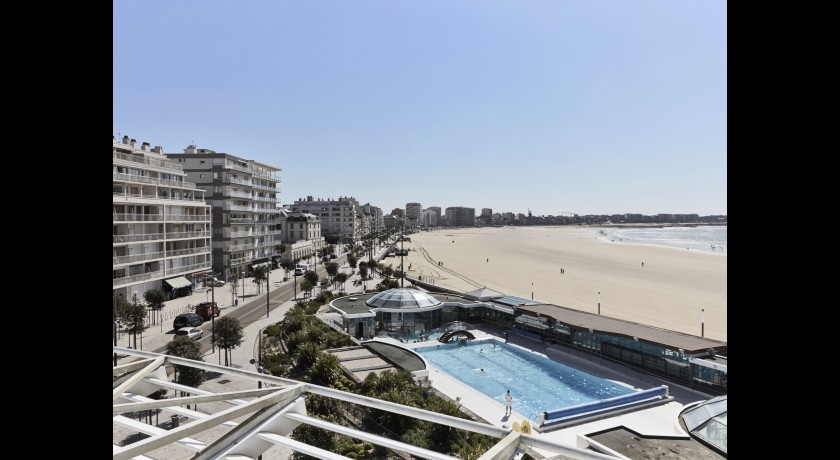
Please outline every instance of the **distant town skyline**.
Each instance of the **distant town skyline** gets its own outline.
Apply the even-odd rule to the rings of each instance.
[[[518,2],[453,1],[281,2],[255,0],[244,5],[210,0],[113,2],[113,136],[126,135],[174,154],[191,145],[252,159],[281,169],[280,202],[285,205],[307,196],[326,199],[350,196],[388,212],[412,202],[444,208],[457,206],[536,215],[692,214],[727,215],[727,1],[675,2],[664,0],[609,4],[579,0]]]

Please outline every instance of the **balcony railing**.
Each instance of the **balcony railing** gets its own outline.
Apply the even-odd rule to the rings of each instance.
[[[140,214],[118,213],[113,213],[113,221],[116,222],[124,221],[133,222],[139,222],[162,221],[163,219],[163,214]]]
[[[211,231],[191,231],[189,232],[171,232],[166,234],[167,240],[178,239],[183,239],[201,237],[211,237]]]
[[[212,248],[208,246],[205,247],[189,248],[174,250],[167,251],[167,257],[175,257],[189,255],[207,253],[212,253]]]
[[[183,171],[183,166],[168,160],[164,161],[152,159],[143,156],[114,152],[113,155],[113,159],[115,159],[153,166],[172,170]]]
[[[113,266],[119,265],[139,262],[148,260],[159,259],[163,258],[166,254],[162,251],[155,252],[149,253],[130,255],[124,256],[113,256]]]
[[[248,212],[250,212],[253,210],[251,206],[233,205],[224,205],[223,208],[224,211]]]
[[[166,222],[179,221],[205,221],[210,222],[211,218],[210,214],[202,215],[178,214],[170,214],[166,216]]]
[[[114,288],[128,284],[144,281],[152,279],[163,278],[164,276],[164,271],[160,270],[159,271],[151,272],[144,273],[121,278],[113,278],[113,286]]]

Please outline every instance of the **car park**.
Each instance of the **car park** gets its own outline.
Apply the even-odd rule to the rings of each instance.
[[[203,330],[197,327],[183,327],[175,331],[175,337],[186,337],[192,339],[201,339],[203,336]]]
[[[184,314],[177,315],[173,321],[173,329],[177,330],[184,327],[193,326],[200,326],[204,321],[201,316],[194,313],[184,313]]]

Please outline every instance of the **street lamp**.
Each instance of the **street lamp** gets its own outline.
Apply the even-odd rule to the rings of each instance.
[[[600,290],[598,293],[598,315],[600,315],[600,307],[601,303],[600,294]]]
[[[269,316],[269,306],[270,284],[270,280],[269,282],[271,268],[270,263],[266,267],[266,282],[267,286],[266,291],[266,299],[267,319]]]
[[[117,331],[116,320],[117,316],[116,311],[116,292],[112,290],[113,300],[113,340],[115,348],[117,345]],[[118,366],[117,365],[117,354],[118,353],[114,352],[113,359],[114,367]]]
[[[534,284],[532,281],[531,285],[532,283],[531,299],[532,300],[534,299],[534,295],[533,288],[534,290],[533,286]]]
[[[211,282],[211,295],[212,301],[210,309],[211,319],[211,348],[212,348],[211,352],[215,352],[215,315],[216,317],[215,309],[215,305],[214,292],[215,282]]]
[[[704,309],[701,309],[701,337],[704,337]]]

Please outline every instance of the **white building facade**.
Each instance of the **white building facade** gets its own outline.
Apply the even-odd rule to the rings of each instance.
[[[205,191],[189,180],[182,166],[167,159],[160,145],[152,148],[145,142],[137,149],[135,140],[124,136],[121,140],[113,140],[113,286],[115,298],[121,296],[130,301],[143,302],[143,295],[147,290],[159,289],[174,297],[188,294],[194,286],[193,274],[205,272],[211,268],[212,257],[211,250],[211,207],[205,201]]]

